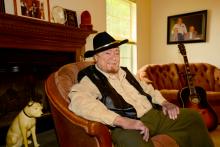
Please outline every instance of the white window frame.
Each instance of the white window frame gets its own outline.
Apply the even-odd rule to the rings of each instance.
[[[127,40],[128,38],[129,40],[130,41],[126,44],[135,45],[132,48],[132,52],[130,57],[131,63],[130,62],[131,67],[127,67],[131,70],[132,73],[136,74],[137,68],[137,46],[136,42],[137,34],[137,26],[136,21],[137,23],[136,12],[136,4],[130,4],[134,6],[129,7],[133,10],[130,11],[132,12],[130,18],[131,18],[130,21],[131,26],[130,28],[130,32],[131,32],[130,36],[126,37]],[[107,18],[108,13],[107,6],[108,8],[107,4],[107,0],[106,1],[106,24],[107,32],[111,34],[111,32],[112,31],[108,30],[108,22]],[[137,2],[134,0],[120,0],[122,1],[135,3]],[[114,38],[118,40],[126,39],[125,38],[119,37],[113,35]],[[125,57],[124,58],[122,54],[121,56],[121,60],[123,60]]]

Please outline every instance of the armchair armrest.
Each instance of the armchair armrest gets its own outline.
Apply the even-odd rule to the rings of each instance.
[[[100,141],[100,147],[110,147],[112,146],[112,142],[110,132],[109,130],[105,125],[98,122],[94,122],[90,121],[88,127],[89,125],[88,129],[89,128],[87,133],[93,136],[96,136],[98,140],[99,143]]]

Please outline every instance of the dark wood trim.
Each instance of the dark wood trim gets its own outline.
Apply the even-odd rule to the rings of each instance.
[[[18,12],[17,7],[17,0],[13,0],[14,6],[14,14],[17,15],[18,14],[17,10]]]
[[[50,2],[51,1],[47,0],[47,5],[48,17],[48,21],[51,22],[50,7]]]

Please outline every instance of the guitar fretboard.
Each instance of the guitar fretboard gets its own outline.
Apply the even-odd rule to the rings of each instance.
[[[193,77],[191,73],[189,64],[188,59],[186,55],[183,55],[185,65],[185,69],[187,81],[190,92],[190,95],[196,95],[196,92],[193,81]]]

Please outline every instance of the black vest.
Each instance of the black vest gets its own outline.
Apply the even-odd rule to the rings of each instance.
[[[92,82],[96,85],[100,92],[102,96],[101,100],[100,100],[108,109],[113,111],[122,116],[131,118],[136,119],[137,119],[137,113],[133,106],[127,103],[123,98],[112,86],[108,81],[108,80],[101,72],[96,69],[95,65],[92,65],[82,70],[78,73],[78,81],[80,81],[84,76],[88,76]],[[143,89],[139,83],[129,71],[126,67],[122,67],[122,68],[126,73],[126,78],[128,82],[132,85],[138,90],[140,94],[146,96],[146,97],[151,103],[154,108],[158,107],[156,105],[152,103],[152,98],[149,94],[145,93]]]

